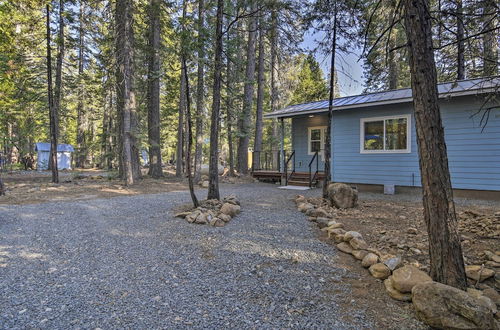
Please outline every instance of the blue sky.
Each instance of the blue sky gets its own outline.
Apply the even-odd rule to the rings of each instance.
[[[338,79],[341,96],[357,95],[362,93],[364,86],[362,60],[359,60],[361,51],[358,46],[352,48],[353,53],[350,54],[336,53],[336,65],[338,73]],[[306,33],[304,40],[301,45],[304,49],[311,51],[317,46],[317,40],[323,39],[320,33]],[[328,77],[330,68],[330,56],[318,51],[313,53],[324,72],[326,77]]]

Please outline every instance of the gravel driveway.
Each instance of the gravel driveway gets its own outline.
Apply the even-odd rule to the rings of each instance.
[[[369,328],[372,324],[361,311],[349,311],[348,317],[344,317],[335,299],[351,290],[340,282],[345,270],[336,266],[336,253],[333,247],[318,240],[316,230],[295,208],[291,198],[297,191],[283,191],[272,185],[255,183],[235,186],[222,185],[222,195],[236,194],[241,202],[243,212],[224,228],[194,225],[173,217],[173,207],[189,202],[188,192],[177,192],[74,202],[49,203],[21,206],[0,206],[0,329],[33,328],[65,329],[72,328],[292,328]],[[198,197],[206,197],[206,191],[198,191]]]

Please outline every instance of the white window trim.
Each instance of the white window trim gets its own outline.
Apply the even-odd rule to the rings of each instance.
[[[325,143],[326,133],[327,126],[317,126],[313,127],[308,127],[308,155],[313,155],[316,153],[311,151],[311,131],[317,129],[319,129],[321,132],[321,138],[320,143],[321,147],[323,147],[319,153],[322,157],[323,160],[324,158],[324,147]]]
[[[386,154],[411,153],[411,116],[409,113],[404,115],[386,116],[381,117],[377,117],[361,118],[360,121],[360,154]],[[365,150],[364,147],[365,134],[364,127],[365,122],[380,121],[384,121],[384,138],[383,140],[385,149],[385,120],[392,119],[401,119],[403,118],[407,119],[407,145],[406,149],[402,150]]]

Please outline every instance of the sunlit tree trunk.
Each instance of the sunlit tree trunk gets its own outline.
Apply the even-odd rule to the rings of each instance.
[[[256,29],[256,19],[254,14],[249,19],[248,29],[247,58],[244,91],[243,108],[239,123],[239,131],[238,152],[237,150],[238,158],[237,164],[239,172],[244,174],[248,173],[248,150],[250,135],[251,113],[253,103],[254,93],[255,57]],[[251,12],[256,12],[256,2],[251,0]]]
[[[464,263],[458,230],[447,156],[445,138],[438,101],[437,78],[432,41],[432,32],[429,4],[427,0],[404,0],[406,34],[408,42],[415,121],[423,195],[424,216],[429,237],[430,267],[430,274],[433,280],[462,289],[466,289],[467,283],[464,267]]]
[[[464,30],[463,13],[463,7],[462,0],[456,0],[456,16],[457,26],[456,30],[457,50],[457,80],[461,80],[465,79],[465,59],[464,55],[465,51]]]
[[[204,0],[198,0],[198,44],[197,48],[198,54],[197,80],[196,103],[196,121],[195,154],[195,174],[194,181],[199,182],[201,178],[202,152],[203,144],[203,126],[204,104],[204,75],[205,55],[204,44],[205,40],[204,25]]]
[[[46,38],[47,52],[46,56],[47,64],[47,80],[48,102],[49,114],[50,136],[51,143],[50,158],[49,162],[51,166],[52,176],[52,183],[59,183],[58,173],[57,154],[57,112],[55,108],[53,96],[52,77],[52,68],[51,41],[50,18],[50,5],[46,5]]]
[[[176,176],[181,178],[184,171],[183,165],[184,155],[184,142],[185,138],[184,133],[184,115],[186,108],[186,75],[184,71],[186,70],[184,63],[186,63],[185,58],[185,35],[185,28],[184,26],[186,17],[187,5],[186,0],[184,0],[183,3],[182,24],[181,51],[180,58],[181,68],[179,101],[178,128],[177,136],[176,157]]]
[[[161,0],[150,0],[149,13],[149,52],[148,75],[148,129],[149,151],[149,175],[154,178],[159,178],[163,176],[162,167],[160,132],[160,45],[161,22],[160,18],[161,8]]]
[[[84,2],[80,0],[79,25],[78,55],[78,92],[77,115],[77,134],[76,138],[77,144],[76,163],[76,167],[80,168],[84,168],[87,155],[87,142],[85,138],[85,113],[84,90],[83,71],[84,73],[84,26],[83,22],[84,18]]]
[[[223,20],[224,0],[218,0],[217,3],[216,29],[215,42],[214,67],[214,75],[211,122],[210,137],[210,148],[209,171],[209,182],[208,195],[207,199],[220,199],[218,179],[218,165],[219,161],[218,144],[219,130],[220,112],[221,90],[221,81],[223,42],[223,31],[222,33]]]
[[[265,20],[261,17],[259,21],[259,40],[258,42],[259,46],[258,71],[257,84],[258,82],[257,91],[256,119],[255,130],[254,147],[254,151],[256,156],[253,160],[253,168],[258,166],[260,154],[262,150],[263,121],[264,88],[265,82],[264,69],[265,71],[264,50],[265,47],[264,42],[264,36],[265,30],[263,25]]]
[[[137,122],[135,95],[133,87],[134,82],[133,57],[133,6],[131,0],[117,0],[115,12],[116,30],[116,57],[117,68],[116,72],[117,92],[117,105],[120,121],[121,149],[121,161],[123,179],[127,185],[133,185],[140,176],[139,158],[138,151],[136,144]]]

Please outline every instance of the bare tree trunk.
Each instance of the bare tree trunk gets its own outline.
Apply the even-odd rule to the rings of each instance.
[[[219,161],[218,144],[219,125],[220,117],[221,85],[222,56],[223,48],[223,34],[222,30],[223,20],[224,0],[218,0],[217,3],[216,30],[215,43],[214,66],[214,74],[213,97],[211,120],[210,145],[209,176],[209,182],[208,195],[207,199],[220,199],[218,179],[218,165]]]
[[[274,6],[271,13],[271,29],[270,33],[271,55],[271,65],[270,72],[271,70],[270,94],[271,102],[270,107],[271,107],[270,111],[273,112],[277,110],[278,106],[278,89],[276,84],[278,68],[277,54],[278,46],[278,31],[277,22],[278,16],[277,10]],[[277,141],[279,140],[278,123],[277,119],[272,119],[272,130],[271,149],[273,153],[273,158],[276,158],[274,166],[278,167],[279,165],[278,157],[275,157],[274,155],[277,155],[279,150]]]
[[[186,107],[186,89],[185,91],[186,83],[186,75],[184,71],[188,68],[184,68],[185,58],[185,49],[184,40],[181,40],[181,52],[180,56],[181,68],[179,102],[178,132],[177,136],[176,159],[176,176],[181,178],[183,173],[184,145],[184,114]],[[186,0],[183,1],[182,26],[182,30],[184,33],[185,27],[184,26],[186,17],[187,5]]]
[[[248,148],[250,136],[251,111],[252,109],[254,93],[255,67],[255,53],[256,31],[256,19],[254,14],[249,19],[248,30],[247,57],[244,91],[243,110],[239,122],[239,131],[238,154],[238,160],[237,164],[239,173],[248,174]],[[251,12],[256,12],[256,2],[251,0]]]
[[[116,5],[116,52],[117,60],[116,80],[118,85],[117,104],[118,112],[120,116],[120,125],[122,140],[121,155],[123,170],[123,178],[127,185],[133,185],[136,179],[140,178],[139,158],[136,143],[137,116],[136,112],[135,93],[133,87],[133,26],[132,4],[131,0],[117,0]]]
[[[264,59],[264,35],[265,31],[264,26],[264,21],[262,16],[259,21],[259,44],[258,73],[257,83],[258,81],[257,91],[256,121],[254,145],[254,151],[257,156],[260,157],[260,153],[262,150],[263,119],[264,88],[265,83],[264,68],[265,64]],[[252,159],[253,165],[253,169],[257,167],[259,162],[259,158],[255,159]]]
[[[5,194],[6,192],[4,182],[3,184],[3,180],[1,176],[1,172],[0,174],[0,196],[6,195]]]
[[[327,131],[325,139],[324,155],[325,161],[324,169],[325,173],[325,177],[323,185],[323,189],[322,193],[324,198],[328,197],[327,196],[327,188],[331,181],[332,181],[331,158],[332,145],[331,140],[332,131],[333,109],[333,105],[335,94],[335,83],[336,79],[335,74],[335,59],[337,44],[337,17],[338,13],[337,8],[337,0],[335,0],[334,7],[333,29],[331,59],[330,74],[329,99],[328,118]]]
[[[396,51],[389,51],[388,58],[388,85],[389,89],[396,89],[398,85],[399,72],[398,68],[399,62],[398,64],[399,59],[397,55],[398,55]],[[388,45],[389,50],[394,48],[399,45],[397,45],[397,32],[394,28],[389,36]],[[393,17],[395,11],[397,6],[396,1],[390,1],[390,17]]]
[[[231,64],[231,59],[229,56],[229,50],[227,54],[226,71],[226,89],[227,93],[226,104],[226,114],[227,134],[229,157],[229,176],[235,176],[234,161],[234,157],[233,134],[232,130],[233,122],[233,114],[232,116],[234,96],[232,91],[233,77],[233,72]],[[227,45],[231,39],[231,34],[228,30],[227,37]]]
[[[161,14],[161,0],[150,0],[149,15],[149,54],[148,77],[148,129],[149,151],[149,175],[154,178],[159,178],[163,176],[162,167],[160,125],[160,58],[159,54],[161,43],[160,39],[161,27],[160,12]]]
[[[405,0],[405,24],[408,43],[415,118],[423,194],[424,216],[429,237],[429,246],[431,267],[430,274],[433,280],[462,289],[466,288],[467,284],[454,204],[447,155],[444,132],[438,101],[437,78],[432,42],[431,21],[429,11],[429,5],[427,0]]]
[[[494,29],[499,18],[494,16],[497,15],[497,9],[498,3],[494,0],[485,0],[484,14],[483,19],[483,31],[490,31],[483,34],[483,76],[487,77],[494,76],[498,74],[498,47],[499,49],[498,30]]]
[[[186,167],[188,178],[188,183],[190,194],[193,204],[195,208],[199,206],[199,203],[194,191],[193,177],[191,160],[192,138],[192,125],[190,103],[189,80],[187,76],[187,70],[184,71],[185,76],[185,80],[186,86],[185,85],[186,93],[186,136]],[[186,67],[186,59],[184,58],[183,66]]]
[[[48,97],[49,117],[50,133],[51,141],[50,160],[52,175],[52,183],[59,183],[58,173],[57,154],[57,113],[54,104],[52,85],[51,44],[50,17],[50,6],[46,4],[46,10],[47,14],[46,21],[46,31],[47,53],[47,77]]]
[[[463,12],[463,7],[462,0],[456,0],[456,11],[457,29],[456,33],[457,47],[457,80],[461,80],[465,79],[465,60],[464,56],[465,50],[464,31]]]
[[[58,53],[56,59],[56,74],[55,78],[54,99],[54,106],[56,113],[56,134],[59,139],[59,115],[61,111],[61,107],[60,107],[62,96],[62,69],[64,56],[65,52],[64,19],[64,0],[59,0],[59,24],[58,39],[57,43],[58,47]]]
[[[204,93],[204,67],[205,57],[204,42],[205,38],[204,27],[204,0],[198,0],[198,57],[197,80],[196,105],[196,134],[195,157],[195,174],[194,181],[199,182],[201,178],[202,153],[203,143],[203,127]]]
[[[84,27],[83,23],[84,15],[84,1],[80,0],[79,25],[78,58],[78,93],[77,116],[77,134],[76,138],[77,144],[76,167],[80,168],[84,168],[87,155],[86,141],[85,136],[85,117],[84,90],[83,74],[84,64]]]

